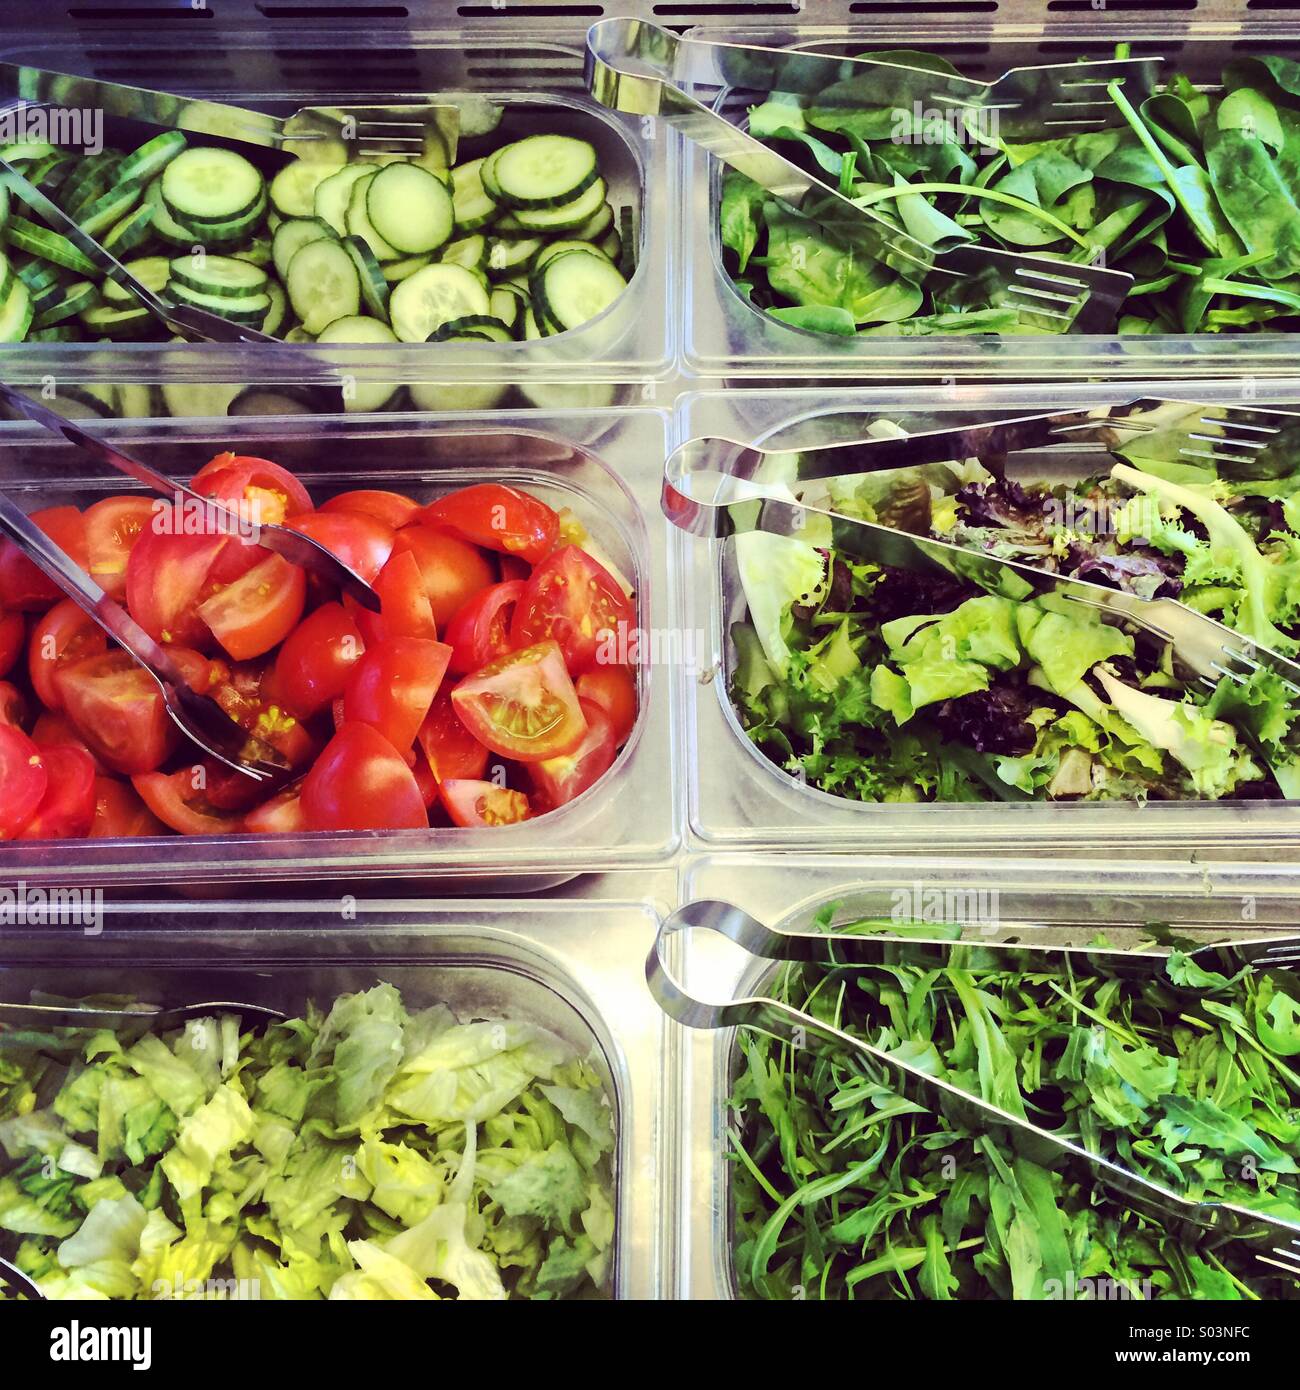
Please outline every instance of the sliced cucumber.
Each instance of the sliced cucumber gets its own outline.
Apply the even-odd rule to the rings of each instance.
[[[379,172],[380,165],[373,163],[357,163],[347,165],[333,173],[316,186],[313,198],[313,208],[314,216],[324,221],[341,237],[347,233],[346,218],[353,185],[362,177]]]
[[[216,147],[189,147],[176,155],[164,168],[161,178],[161,188],[163,199],[175,218],[184,225],[200,228],[213,224],[222,225],[239,219],[253,209],[264,196],[264,180],[258,169],[240,154]]]
[[[27,332],[24,342],[61,342],[84,341],[84,332],[64,323],[50,327],[41,329],[32,328]]]
[[[489,341],[498,342],[513,341],[514,336],[506,323],[490,314],[476,314],[449,321],[440,326],[430,337],[428,341],[437,342],[452,340],[467,336],[477,336]]]
[[[270,295],[264,292],[244,297],[225,297],[196,291],[173,278],[168,283],[167,292],[174,300],[214,314],[240,325],[259,328],[271,306]]]
[[[615,219],[613,207],[606,201],[587,221],[572,231],[570,235],[573,239],[596,242],[613,227]]]
[[[225,298],[241,298],[263,293],[267,289],[268,278],[264,270],[237,258],[215,255],[192,255],[173,259],[170,264],[171,278],[178,283],[203,294]]]
[[[391,285],[399,282],[407,278],[430,263],[432,259],[431,255],[410,257],[382,263],[381,268],[386,282]]]
[[[503,323],[514,337],[522,325],[523,314],[526,302],[524,297],[511,288],[497,287],[490,292],[490,314]]]
[[[61,206],[74,220],[78,220],[86,208],[109,190],[120,162],[116,155],[102,154],[83,161],[69,179],[62,194]]]
[[[483,272],[487,267],[487,239],[480,234],[473,234],[450,243],[443,248],[438,259],[443,263],[461,265],[476,272]]]
[[[284,217],[309,217],[315,214],[315,194],[320,185],[344,167],[342,163],[333,163],[295,159],[278,172],[271,181],[269,193],[271,203]]]
[[[389,288],[383,271],[367,244],[361,238],[348,235],[343,240],[342,245],[352,259],[359,277],[362,298],[369,312],[379,320],[387,323],[389,308]]]
[[[354,183],[350,199],[346,221],[349,234],[359,236],[370,248],[379,262],[401,259],[401,253],[383,238],[374,227],[369,217],[366,194],[370,183],[377,175],[367,175]]]
[[[119,181],[134,179],[146,184],[157,175],[188,146],[185,135],[177,130],[168,130],[147,141],[124,159],[116,172]]]
[[[500,190],[500,199],[515,209],[545,209],[570,205],[599,179],[597,153],[589,142],[566,135],[540,134],[525,138],[503,148],[494,159],[493,178]]]
[[[451,172],[453,187],[452,197],[456,230],[463,233],[477,230],[491,223],[500,213],[499,205],[484,189],[479,175],[484,159],[477,159],[453,168]]]
[[[575,328],[599,315],[621,295],[627,283],[618,270],[602,254],[573,251],[556,257],[534,271],[531,281],[534,301],[545,316],[563,330]]]
[[[119,383],[114,390],[114,401],[115,413],[122,418],[135,419],[153,418],[161,413],[161,397],[156,387],[143,383]]]
[[[510,240],[493,238],[488,248],[487,267],[489,274],[495,277],[509,276],[522,267],[527,266],[544,246],[544,240],[537,238]]]
[[[226,416],[231,403],[240,393],[243,388],[227,384],[163,384],[161,390],[166,409],[170,415],[179,418],[209,418]]]
[[[623,258],[623,244],[619,232],[611,228],[597,245],[597,249],[620,268],[621,272],[626,274],[623,267],[620,263]]]
[[[318,407],[305,397],[283,388],[255,386],[239,390],[223,413],[233,416],[261,416],[306,415],[317,413]]]
[[[135,209],[110,229],[102,239],[102,246],[117,258],[139,249],[152,238],[152,227],[155,211],[152,205],[144,204]]]
[[[510,389],[508,385],[463,383],[410,383],[408,388],[413,404],[420,410],[469,412],[490,409],[500,404]]]
[[[443,246],[451,237],[454,222],[452,199],[444,185],[433,175],[419,166],[407,163],[394,163],[380,170],[368,184],[366,191],[366,208],[369,219],[376,232],[402,255],[425,254]]]
[[[101,304],[87,309],[79,316],[80,320],[92,334],[113,339],[132,339],[144,336],[149,332],[155,321],[149,311],[141,307],[132,308]]]
[[[534,229],[524,227],[518,220],[513,212],[508,212],[494,220],[491,226],[491,234],[494,240],[528,240],[535,239],[539,233]]]
[[[304,329],[301,324],[297,324],[285,333],[283,340],[287,343],[300,344],[315,342],[315,337]]]
[[[92,309],[101,303],[101,294],[97,285],[87,280],[82,280],[58,289],[56,301],[47,304],[42,298],[35,302],[32,326],[39,329],[53,326]],[[128,305],[118,305],[114,307],[139,307],[133,298]]]
[[[471,315],[487,315],[490,307],[489,297],[482,281],[469,270],[456,265],[433,264],[419,270],[397,285],[390,300],[390,312],[393,329],[400,340],[407,342],[426,342],[444,323]]]
[[[274,337],[284,326],[288,313],[288,304],[287,295],[283,287],[276,281],[268,281],[266,292],[270,300],[270,305],[262,322],[259,326],[261,332]]]
[[[322,344],[392,344],[398,340],[389,326],[373,318],[361,316],[350,316],[335,321],[324,328],[316,340]],[[399,387],[394,383],[345,383],[343,394],[345,411],[367,412],[382,409],[392,399]]]
[[[212,222],[203,224],[197,230],[197,239],[208,246],[232,249],[247,242],[264,220],[267,207],[266,195],[264,191],[251,209],[228,222]]]
[[[306,218],[287,218],[276,228],[272,240],[272,258],[277,273],[282,282],[286,279],[290,263],[298,251],[312,242],[322,240],[338,240],[332,228],[322,219],[310,217]]]
[[[235,258],[265,269],[273,263],[271,240],[266,237],[258,237],[251,241],[244,247],[230,252]]]
[[[33,315],[32,298],[27,286],[16,274],[11,280],[8,291],[0,308],[0,342],[22,342],[32,325]]]
[[[55,145],[45,141],[26,141],[20,140],[0,146],[0,158],[11,164],[27,164],[47,158],[59,151]]]
[[[52,262],[26,257],[11,256],[6,259],[15,271],[24,281],[34,294],[58,284],[67,283],[73,278],[69,272]],[[7,294],[7,281],[3,292]]]
[[[538,383],[521,381],[518,386],[526,399],[537,408],[551,410],[583,410],[607,408],[615,403],[619,385],[609,382],[575,383]],[[617,568],[611,568],[611,573],[618,577]]]
[[[144,206],[153,208],[151,230],[161,240],[174,247],[194,247],[198,239],[194,231],[176,221],[163,200],[160,181],[156,180],[146,188]]]
[[[499,184],[495,176],[495,168],[496,162],[507,147],[503,146],[482,159],[479,169],[479,180],[484,190],[494,202],[502,202],[502,196]]]
[[[93,276],[99,273],[97,267],[68,239],[21,217],[11,216],[3,229],[4,239],[12,246],[84,276]]]
[[[170,261],[165,256],[148,256],[125,262],[125,268],[152,293],[159,294],[163,292],[170,277]],[[106,302],[121,307],[133,307],[138,304],[133,295],[111,278],[106,278],[102,285],[102,293]]]
[[[361,301],[360,277],[352,258],[338,241],[321,239],[305,245],[294,255],[285,278],[287,293],[295,313],[308,333],[319,334],[331,321],[358,314]]]
[[[548,208],[520,208],[515,210],[514,215],[522,226],[532,229],[535,235],[538,231],[546,232],[567,231],[584,223],[596,213],[605,200],[607,190],[603,179],[598,178],[588,189],[572,202]]]
[[[546,263],[557,256],[576,251],[582,251],[590,254],[603,255],[599,248],[591,243],[572,239],[560,239],[546,245],[538,254],[534,263],[534,271],[541,269]]]

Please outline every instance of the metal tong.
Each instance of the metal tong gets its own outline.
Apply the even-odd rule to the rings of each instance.
[[[913,571],[949,573],[993,592],[1005,592],[1008,574],[1018,575],[1036,596],[1055,591],[1170,645],[1181,663],[1211,688],[1224,676],[1240,683],[1261,667],[1269,668],[1300,695],[1300,664],[1172,598],[1146,599],[1096,583],[894,529],[774,493],[761,479],[762,464],[772,456],[792,457],[792,450],[765,449],[728,439],[701,437],[684,442],[668,458],[661,501],[666,516],[689,534],[718,537],[736,530],[756,529],[797,537],[805,532],[811,516],[829,519],[832,546],[865,561]],[[844,477],[1060,443],[1094,441],[1110,451],[1124,434],[1158,437],[1161,453],[1172,459],[1264,468],[1293,441],[1300,446],[1300,414],[1142,398],[1097,411],[1068,411],[993,421],[891,439],[856,440],[793,452],[797,482]],[[754,499],[761,503],[751,525],[738,526],[728,508]]]
[[[586,82],[594,97],[613,111],[662,117],[692,140],[775,195],[794,204],[809,193],[826,200],[836,226],[863,243],[873,257],[909,279],[983,280],[991,302],[1009,303],[1026,326],[1094,333],[1110,331],[1133,282],[1132,275],[1095,266],[966,243],[940,252],[854,202],[736,126],[684,89],[693,85],[716,89],[734,86],[817,95],[819,104],[889,105],[908,112],[918,100],[944,110],[987,111],[1015,120],[1017,134],[1062,135],[1100,128],[1123,119],[1113,102],[1102,99],[1108,82],[1122,81],[1130,98],[1139,101],[1154,89],[1162,60],[1146,58],[1016,69],[990,84],[893,63],[685,38],[646,21],[623,18],[598,21],[587,34]]]
[[[1300,1226],[1236,1203],[1201,1203],[1138,1175],[1078,1143],[1013,1114],[851,1034],[768,995],[748,995],[723,1002],[704,1001],[689,993],[671,971],[665,957],[671,940],[681,932],[695,929],[720,934],[754,957],[768,960],[821,962],[833,966],[913,965],[940,969],[958,965],[964,952],[971,952],[980,962],[970,968],[1065,970],[1150,980],[1166,958],[1164,951],[1119,951],[1086,945],[1040,946],[985,940],[967,942],[880,934],[864,935],[773,930],[739,907],[717,900],[699,900],[680,907],[663,921],[646,962],[647,983],[658,1004],[677,1022],[694,1029],[753,1028],[799,1044],[812,1034],[863,1058],[890,1090],[973,1131],[1003,1135],[1015,1150],[1043,1166],[1056,1168],[1065,1157],[1086,1165],[1101,1185],[1157,1218],[1170,1218],[1200,1233],[1263,1242],[1255,1258],[1292,1275],[1300,1275]],[[1260,938],[1198,947],[1189,957],[1207,969],[1295,970],[1300,964],[1300,938]]]

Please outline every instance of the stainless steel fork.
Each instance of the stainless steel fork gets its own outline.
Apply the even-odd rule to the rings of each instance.
[[[697,900],[680,907],[663,921],[646,962],[647,983],[658,1004],[677,1022],[694,1029],[754,1028],[801,1045],[812,1035],[862,1057],[889,1087],[905,1098],[948,1117],[967,1129],[1003,1134],[1017,1151],[1046,1167],[1057,1167],[1066,1156],[1087,1166],[1101,1184],[1145,1211],[1196,1231],[1258,1242],[1257,1260],[1300,1276],[1300,1226],[1236,1203],[1206,1203],[1187,1198],[1025,1118],[1016,1115],[855,1036],[769,995],[748,995],[723,1001],[705,1001],[690,993],[673,973],[667,959],[673,937],[693,929],[721,935],[758,959],[822,962],[832,966],[914,964],[929,968],[1072,970],[1150,979],[1166,957],[1166,952],[1127,952],[1090,946],[1034,947],[1021,942],[958,941],[871,934],[775,931],[739,907],[717,900]],[[1300,963],[1300,937],[1200,947],[1190,954],[1200,963],[1213,966],[1238,962],[1255,970],[1296,968]]]
[[[837,227],[842,224],[877,260],[910,279],[985,280],[990,300],[1014,307],[1022,323],[1054,331],[1105,332],[1113,329],[1118,312],[1133,283],[1132,275],[1055,258],[1022,254],[967,243],[939,252],[862,207],[733,124],[683,89],[679,66],[685,53],[686,81],[702,75],[692,70],[691,57],[711,47],[639,20],[611,19],[594,24],[588,34],[586,81],[594,97],[609,108],[631,114],[661,116],[695,142],[778,197],[794,203],[810,193],[826,201]],[[881,72],[913,72],[883,64],[772,49],[727,47],[721,58],[733,66],[751,63],[768,71],[774,83],[788,71],[823,72],[830,84],[846,81],[844,74],[861,70],[855,81],[876,82]],[[1147,71],[1142,60],[1135,60],[1134,81]],[[714,76],[728,81],[724,63]],[[720,62],[706,52],[701,63]]]

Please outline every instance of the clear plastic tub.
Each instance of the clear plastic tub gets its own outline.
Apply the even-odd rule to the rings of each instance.
[[[746,301],[723,266],[718,217],[722,167],[712,156],[686,141],[679,217],[685,302],[690,305],[683,356],[690,371],[735,382],[781,381],[791,377],[893,381],[1074,379],[1175,377],[1286,376],[1294,371],[1297,334],[1272,333],[1128,336],[1104,335],[901,337],[838,337],[796,329],[772,319]],[[1087,0],[1060,0],[1045,8],[1028,0],[1003,0],[997,4],[880,6],[843,0],[819,0],[792,21],[708,25],[699,36],[721,41],[846,54],[901,48],[944,54],[962,74],[990,81],[1014,67],[1113,56],[1116,42],[1130,42],[1134,56],[1163,56],[1167,71],[1186,71],[1199,86],[1217,85],[1222,65],[1236,55],[1269,53],[1295,58],[1300,51],[1300,23],[1293,17],[1262,16],[1260,12],[1289,9],[1248,0],[1210,0],[1173,6],[1091,3]],[[723,92],[717,106],[733,121],[743,121],[755,94]]]
[[[3,875],[32,883],[183,886],[389,878],[419,879],[437,892],[472,884],[478,891],[532,891],[583,872],[656,863],[670,855],[679,840],[679,754],[667,665],[648,660],[639,668],[639,723],[609,773],[586,793],[550,815],[512,827],[286,835],[11,842],[0,848]],[[97,432],[177,476],[187,476],[220,449],[266,456],[296,471],[317,498],[358,487],[396,488],[426,498],[478,481],[497,480],[520,486],[557,506],[570,506],[637,591],[638,629],[650,633],[671,624],[673,605],[663,527],[656,513],[667,420],[661,412],[646,410],[569,415],[526,412],[500,414],[487,425],[471,416],[313,417],[301,420],[229,420],[218,424],[108,422]],[[0,485],[26,509],[131,490],[131,482],[48,435],[13,422],[0,427]]]
[[[785,855],[766,858],[725,855],[696,860],[684,875],[683,899],[718,898],[737,904],[771,926],[804,931],[825,904],[838,904],[837,921],[865,916],[904,917],[921,914],[911,906],[929,892],[983,894],[997,915],[978,927],[992,939],[1011,935],[1058,944],[1086,941],[1104,932],[1119,946],[1148,923],[1166,923],[1196,940],[1218,940],[1235,933],[1293,932],[1300,901],[1300,886],[1286,867],[1241,869],[1220,866],[1204,873],[1151,863],[1103,867],[1039,859],[1004,861],[995,865],[959,859],[854,859]],[[738,1296],[732,1251],[733,1218],[727,1104],[737,1072],[736,1030],[688,1030],[675,1025],[683,1058],[683,1169],[679,1182],[678,1282],[672,1297],[710,1300]],[[761,992],[779,967],[746,955],[729,942],[700,940],[684,932],[679,979],[699,998],[721,1001]]]
[[[336,996],[387,981],[398,987],[411,1008],[445,1002],[459,1018],[502,1017],[532,1020],[560,1035],[597,1067],[615,1113],[615,1254],[609,1295],[638,1300],[664,1296],[671,1257],[659,1194],[674,1165],[666,1116],[672,1115],[666,1022],[646,990],[640,965],[656,930],[658,910],[649,898],[595,903],[520,901],[362,904],[347,919],[336,902],[232,903],[221,908],[122,902],[104,905],[100,935],[82,935],[78,927],[6,930],[0,944],[0,1000],[25,1003],[34,989],[72,997],[128,989],[137,998],[164,1006],[215,999],[271,1005],[296,1014],[311,1000],[326,1007]]]
[[[714,850],[747,848],[930,853],[938,842],[953,849],[1012,854],[1032,845],[1035,852],[1072,855],[1268,858],[1293,855],[1300,840],[1300,806],[1293,802],[871,804],[852,801],[802,784],[776,766],[747,738],[727,693],[734,656],[728,628],[746,610],[729,544],[674,534],[683,601],[681,622],[702,651],[700,671],[684,675],[680,684],[689,746],[710,751],[689,766],[688,821],[690,839]],[[943,428],[974,419],[1092,406],[1146,395],[1296,408],[1300,383],[1260,384],[1258,400],[1249,392],[1255,383],[1144,383],[1127,386],[971,386],[942,390],[881,388],[692,393],[680,399],[674,438],[710,435],[793,449],[812,439],[825,442],[820,429],[809,436],[806,421],[845,411],[836,428],[850,438],[873,418],[886,418],[911,431]],[[1036,477],[1032,455],[1025,455],[1024,474]]]
[[[0,378],[19,385],[53,378],[111,385],[164,381],[231,385],[230,395],[249,386],[337,387],[341,375],[359,385],[394,382],[426,388],[419,408],[440,408],[427,400],[467,382],[498,384],[504,407],[520,403],[508,388],[521,382],[539,393],[549,383],[583,383],[586,405],[611,405],[614,384],[665,379],[676,357],[675,320],[667,311],[672,267],[677,145],[655,126],[611,114],[587,96],[582,80],[585,27],[578,20],[567,33],[531,33],[518,23],[504,32],[395,31],[358,13],[355,24],[337,33],[302,19],[292,25],[291,41],[269,43],[260,13],[219,20],[220,44],[207,45],[217,26],[203,24],[199,54],[177,54],[175,26],[82,32],[74,44],[35,25],[25,34],[0,30],[0,59],[243,104],[285,115],[305,105],[426,100],[489,99],[506,109],[497,132],[505,139],[545,130],[578,134],[596,145],[614,206],[630,210],[637,268],[627,290],[601,316],[568,333],[532,342],[355,347],[304,345],[255,347],[208,344],[19,344],[0,348]],[[147,398],[136,393],[117,412],[140,417]],[[465,140],[465,159],[483,142]]]

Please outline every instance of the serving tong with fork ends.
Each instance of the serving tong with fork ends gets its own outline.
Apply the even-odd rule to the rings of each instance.
[[[1162,59],[1134,58],[1013,69],[991,84],[882,59],[860,59],[753,45],[726,44],[681,36],[646,21],[616,17],[596,23],[588,32],[586,83],[596,99],[617,112],[657,116],[777,197],[795,203],[809,194],[823,200],[836,229],[864,246],[875,259],[911,279],[953,283],[980,280],[990,302],[1015,308],[1022,325],[1057,332],[1113,333],[1119,310],[1133,284],[1133,276],[1099,266],[969,244],[939,251],[864,208],[727,120],[687,90],[694,87],[714,96],[726,87],[816,95],[818,105],[888,107],[909,114],[916,108],[958,114],[973,127],[979,118],[995,119],[1000,133],[1024,140],[1060,137],[1116,126],[1125,118],[1105,90],[1112,81],[1121,83],[1129,100],[1137,104],[1155,89]]]
[[[935,970],[966,964],[969,968],[1089,973],[1143,980],[1151,980],[1167,957],[1163,950],[1124,950],[1087,945],[1036,945],[987,937],[966,941],[898,935],[775,930],[735,905],[717,900],[698,900],[684,905],[664,919],[646,961],[649,990],[670,1018],[693,1029],[753,1028],[801,1046],[812,1035],[861,1057],[893,1092],[972,1131],[1005,1139],[1016,1152],[1045,1167],[1058,1168],[1063,1158],[1083,1163],[1101,1186],[1158,1220],[1173,1221],[1195,1235],[1252,1241],[1257,1261],[1300,1277],[1300,1226],[1236,1203],[1199,1202],[1145,1178],[1074,1141],[1011,1113],[907,1061],[768,995],[756,994],[719,1001],[703,1000],[690,993],[674,975],[667,959],[674,938],[692,930],[718,934],[759,960],[820,962],[830,966],[914,965]],[[1300,969],[1300,937],[1273,936],[1202,945],[1187,954],[1201,968],[1235,973],[1245,966],[1256,972]]]
[[[1300,448],[1300,413],[1145,398],[1096,409],[1053,412],[989,421],[897,437],[857,439],[797,450],[759,447],[724,438],[696,437],[679,446],[667,460],[662,496],[663,511],[677,527],[697,536],[719,536],[750,529],[797,537],[806,534],[811,516],[829,522],[832,547],[872,563],[914,571],[948,573],[994,593],[1005,592],[1008,575],[1017,575],[1035,596],[1056,592],[1170,647],[1178,663],[1211,689],[1225,676],[1241,684],[1262,666],[1274,672],[1300,697],[1300,664],[1172,598],[1146,599],[1122,590],[853,517],[796,499],[793,492],[764,480],[765,467],[774,457],[794,461],[793,485],[1052,446],[1090,444],[1112,452],[1120,442],[1146,435],[1169,462],[1260,469]],[[744,524],[730,509],[750,501],[758,508],[743,508]]]

